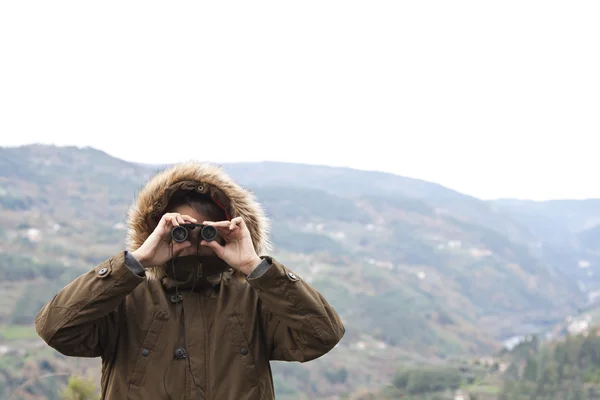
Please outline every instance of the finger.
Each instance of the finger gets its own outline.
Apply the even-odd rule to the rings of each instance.
[[[164,214],[159,221],[157,228],[161,227],[160,228],[161,230],[165,232],[169,230],[171,225],[171,221],[170,223],[171,218],[170,214],[166,213],[168,214]]]
[[[220,235],[224,237],[228,237],[233,232],[230,228],[229,221],[228,224],[224,226],[210,225],[214,227],[215,227]]]
[[[166,214],[165,216],[165,220],[169,223],[174,226],[179,226],[179,222],[178,224],[176,217],[176,214]]]
[[[232,221],[233,222],[237,225],[241,227],[243,227],[245,226],[245,222],[244,222],[243,218],[238,216],[238,217],[233,218]]]
[[[159,221],[157,227],[157,228],[159,227],[163,228],[163,229],[167,227],[168,223],[168,222],[164,214]]]
[[[241,230],[247,229],[244,221],[242,217],[236,217],[232,219],[231,224],[231,228],[230,226],[231,231],[234,231],[239,228]]]
[[[163,214],[163,215],[161,219],[162,221],[169,222],[173,215],[173,213],[167,213]]]
[[[183,217],[182,215],[178,214],[175,216],[175,220],[176,220],[178,224],[186,224],[186,222]]]
[[[221,221],[217,222],[209,221],[204,221],[203,224],[207,225],[211,225],[218,228],[219,227],[227,227],[231,230],[235,229],[236,226],[244,227],[244,222],[242,218],[240,217],[236,217],[229,221]]]
[[[210,225],[216,227],[228,227],[230,223],[230,221],[221,221],[217,222],[209,221],[204,221],[203,224],[208,225]]]
[[[225,233],[230,231],[229,229],[230,225],[230,221],[221,221],[217,222],[209,221],[203,221],[202,225],[206,225],[215,227],[219,232],[220,233]]]
[[[223,246],[216,241],[212,241],[208,242],[204,240],[202,240],[200,244],[203,246],[208,247],[214,250],[215,254],[221,258],[224,252],[224,246]]]
[[[183,250],[191,246],[192,245],[190,241],[186,240],[186,241],[180,243],[174,242],[173,245],[173,253],[177,255],[179,253]]]
[[[187,221],[194,222],[192,223],[197,223],[197,220],[194,218],[188,215],[182,215],[182,218]]]

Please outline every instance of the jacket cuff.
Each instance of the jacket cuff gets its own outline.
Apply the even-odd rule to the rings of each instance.
[[[281,290],[285,289],[281,286],[283,282],[294,283],[301,280],[299,277],[281,263],[269,256],[266,256],[258,267],[249,274],[246,279],[253,288],[259,290],[270,290],[272,289]]]
[[[253,269],[251,273],[247,276],[247,279],[255,279],[260,277],[265,273],[268,271],[272,264],[271,260],[267,259],[268,258],[263,258],[260,264]]]
[[[125,251],[124,254],[124,263],[127,268],[137,275],[143,277],[147,274],[144,268],[141,264],[129,251]]]

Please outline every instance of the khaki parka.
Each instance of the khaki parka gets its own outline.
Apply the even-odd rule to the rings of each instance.
[[[67,285],[42,308],[35,320],[37,332],[46,343],[64,355],[79,357],[102,357],[101,399],[232,399],[274,399],[274,389],[270,365],[271,360],[306,362],[326,354],[341,340],[345,332],[341,318],[324,297],[287,266],[269,256],[269,221],[251,193],[235,183],[218,166],[189,162],[165,169],[153,176],[140,192],[128,213],[127,249],[114,255]],[[144,269],[130,253],[141,245],[155,228],[172,194],[179,189],[192,189],[209,195],[225,212],[229,219],[241,216],[248,227],[255,249],[263,261],[250,275],[244,276],[233,269],[211,276],[208,284],[193,290],[178,288],[165,264]]]

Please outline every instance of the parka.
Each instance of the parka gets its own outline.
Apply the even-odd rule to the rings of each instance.
[[[47,344],[64,355],[76,357],[100,357],[102,362],[101,399],[120,399],[275,399],[270,360],[306,362],[325,355],[339,343],[346,331],[341,318],[324,297],[291,268],[268,254],[271,248],[269,236],[270,222],[252,192],[233,181],[221,167],[205,163],[187,162],[163,169],[151,177],[138,193],[128,212],[126,242],[123,250],[111,256],[65,286],[41,309],[35,320],[36,332]],[[179,189],[191,189],[209,195],[225,212],[227,218],[242,217],[247,225],[254,247],[263,262],[247,276],[231,268],[210,277],[209,284],[194,289],[177,287],[174,277],[169,275],[166,264],[143,268],[131,254],[146,240],[156,226],[172,195]]]

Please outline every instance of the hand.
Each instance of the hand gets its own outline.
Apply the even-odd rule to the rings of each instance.
[[[241,217],[237,217],[229,221],[222,221],[218,222],[206,221],[202,224],[214,226],[226,243],[223,247],[217,240],[208,242],[203,240],[200,244],[204,246],[212,248],[216,255],[226,262],[227,264],[248,276],[255,267],[259,265],[261,261],[260,257],[255,252],[250,233],[245,223]]]
[[[171,254],[171,229],[175,226],[191,222],[197,224],[197,220],[187,215],[182,215],[178,213],[168,213],[163,215],[157,226],[152,233],[138,249],[132,252],[132,255],[141,263],[144,268],[161,265],[171,259],[171,255],[176,255],[184,249],[191,246],[191,242],[187,240],[181,243],[173,242],[173,253]]]

